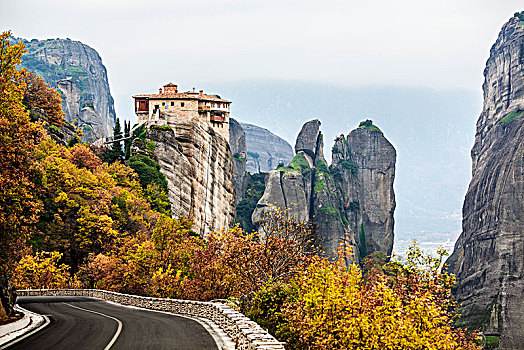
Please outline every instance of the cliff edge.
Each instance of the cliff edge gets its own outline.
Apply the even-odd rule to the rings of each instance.
[[[472,177],[463,206],[463,230],[448,261],[450,271],[457,275],[456,297],[461,306],[461,312],[466,325],[473,328],[480,327],[486,335],[500,336],[500,349],[518,349],[524,344],[524,306],[522,302],[524,294],[524,211],[524,12],[517,14],[504,25],[492,49],[484,71],[484,103],[483,110],[478,120],[475,141],[472,151]]]

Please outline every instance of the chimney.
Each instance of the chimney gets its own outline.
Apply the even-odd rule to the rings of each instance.
[[[178,92],[178,87],[177,85],[172,83],[168,83],[163,86],[164,88],[164,93],[167,94],[174,94]]]
[[[200,90],[199,93],[200,96],[203,96],[203,90]]]
[[[159,94],[162,94],[163,93],[162,88],[159,88]]]

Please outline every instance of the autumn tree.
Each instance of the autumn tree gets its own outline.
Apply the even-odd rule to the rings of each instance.
[[[21,57],[25,51],[23,43],[11,44],[9,40],[11,32],[5,32],[0,35],[0,162],[1,166],[0,171],[0,281],[2,292],[0,296],[1,301],[0,314],[0,320],[12,313],[11,302],[12,298],[9,292],[9,282],[15,263],[20,257],[20,253],[28,237],[30,228],[37,220],[41,206],[35,194],[36,190],[33,180],[34,175],[31,169],[34,162],[31,151],[44,137],[43,129],[38,125],[31,122],[23,102],[23,98],[26,85],[20,78],[20,73],[15,67],[21,63]]]
[[[31,115],[40,114],[48,121],[50,125],[58,126],[62,126],[65,122],[63,118],[65,114],[62,110],[61,105],[61,98],[59,93],[45,82],[42,77],[38,76],[32,72],[23,68],[20,72],[19,78],[25,87],[24,89],[23,104],[30,113]]]
[[[135,234],[140,231],[151,232],[151,208],[143,197],[142,189],[136,175],[132,169],[120,163],[109,164],[101,162],[86,145],[76,145],[70,149],[57,145],[53,140],[46,140],[38,145],[33,152],[37,164],[34,171],[39,173],[39,197],[44,207],[31,238],[34,251],[57,251],[63,254],[63,261],[70,265],[73,274],[90,254],[97,254],[112,250],[125,236]]]
[[[363,278],[361,270],[354,264],[347,267],[343,258],[334,263],[318,257],[305,269],[300,272],[287,286],[280,298],[282,309],[268,308],[268,297],[261,293],[258,305],[266,305],[268,320],[274,320],[272,325],[278,337],[287,342],[287,347],[293,349],[481,349],[476,345],[479,335],[454,327],[454,321],[458,314],[450,291],[454,278],[441,271],[442,256],[435,258],[424,255],[416,246],[410,248],[406,262],[394,261],[389,268],[393,271],[391,275],[369,272],[367,278]]]
[[[15,270],[13,282],[17,289],[34,288],[66,288],[71,287],[72,279],[69,270],[69,266],[60,262],[62,254],[55,252],[38,252],[34,256],[30,254],[23,257],[20,261]]]

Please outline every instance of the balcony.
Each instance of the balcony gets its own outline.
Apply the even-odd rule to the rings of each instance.
[[[198,111],[210,111],[211,109],[211,107],[209,106],[205,106],[201,105],[203,106],[198,106]]]
[[[212,114],[210,117],[210,121],[213,122],[224,123],[226,119],[224,115],[222,115]]]

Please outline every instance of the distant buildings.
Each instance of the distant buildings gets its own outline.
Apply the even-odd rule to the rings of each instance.
[[[185,119],[190,120],[195,118],[199,118],[206,121],[216,132],[220,134],[229,141],[229,122],[230,106],[231,102],[220,98],[218,95],[208,95],[204,94],[202,89],[198,92],[192,91],[182,92],[178,92],[178,85],[169,83],[160,88],[158,94],[142,94],[133,96],[135,103],[135,112],[138,118],[138,122],[155,121],[161,122],[164,121],[167,125],[178,119]]]

